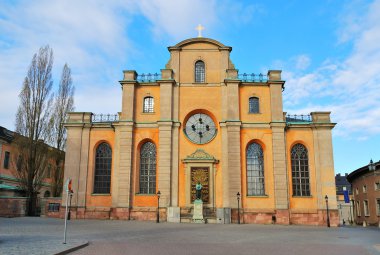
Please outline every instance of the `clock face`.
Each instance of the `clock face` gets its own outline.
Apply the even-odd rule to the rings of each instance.
[[[214,121],[207,115],[202,113],[199,113],[192,115],[187,121],[185,125],[184,131],[189,140],[197,144],[203,144],[207,143],[212,140],[215,136],[217,132],[217,130]]]

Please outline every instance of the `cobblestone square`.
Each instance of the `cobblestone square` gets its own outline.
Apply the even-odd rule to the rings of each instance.
[[[296,255],[300,254],[315,255],[336,255],[340,254],[349,255],[380,255],[380,228],[346,227],[334,228],[302,226],[260,225],[246,224],[239,225],[235,224],[224,225],[220,224],[184,224],[129,221],[91,220],[73,220],[68,222],[67,244],[62,244],[63,240],[64,221],[60,219],[23,217],[25,218],[0,218],[1,229],[0,240],[0,254],[56,254],[71,248],[88,243],[89,245],[69,254],[187,254],[267,254]]]

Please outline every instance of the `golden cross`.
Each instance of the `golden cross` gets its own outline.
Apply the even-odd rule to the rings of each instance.
[[[196,27],[196,30],[198,30],[198,37],[202,37],[202,33],[201,35],[202,30],[206,29],[200,24]]]

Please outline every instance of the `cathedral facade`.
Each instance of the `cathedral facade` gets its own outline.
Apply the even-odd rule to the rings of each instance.
[[[332,226],[339,224],[335,194],[334,171],[331,131],[335,124],[330,122],[330,112],[314,112],[306,116],[290,116],[283,112],[282,94],[284,86],[280,70],[269,70],[267,74],[239,74],[230,58],[232,48],[212,39],[200,37],[185,40],[169,48],[170,59],[160,74],[139,75],[135,70],[125,70],[121,86],[122,110],[116,115],[97,115],[87,112],[72,112],[65,124],[68,136],[64,178],[71,178],[74,192],[72,199],[71,218],[125,219],[130,220],[158,220],[172,222],[190,222],[192,217],[197,183],[202,183],[201,195],[205,220],[211,223],[265,223],[325,225],[329,219]]]

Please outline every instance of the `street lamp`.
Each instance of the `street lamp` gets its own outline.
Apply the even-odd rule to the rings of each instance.
[[[157,196],[158,201],[157,210],[157,215],[156,222],[159,223],[159,201],[161,193],[158,189]]]
[[[327,211],[327,227],[330,227],[330,221],[329,212],[328,201],[328,197],[326,194],[325,198]]]
[[[240,224],[240,203],[239,205],[240,197],[240,193],[238,192],[236,196],[237,196],[238,210],[238,224]]]
[[[374,164],[372,159],[371,158],[369,165],[368,164],[369,171],[374,171],[376,169],[375,164]]]

